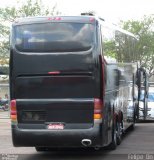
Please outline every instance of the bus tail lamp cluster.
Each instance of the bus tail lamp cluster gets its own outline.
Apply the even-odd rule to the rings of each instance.
[[[102,112],[103,104],[101,99],[95,98],[94,101],[94,120],[101,120],[103,117]]]
[[[17,123],[17,113],[16,104],[16,100],[11,100],[10,107],[10,114],[11,120],[13,123]]]

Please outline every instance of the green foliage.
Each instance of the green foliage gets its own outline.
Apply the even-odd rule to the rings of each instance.
[[[28,0],[26,1],[17,1],[17,2],[19,6],[17,9],[15,6],[3,8],[0,8],[0,22],[1,20],[0,29],[0,64],[4,64],[8,63],[9,53],[9,49],[8,51],[9,45],[9,27],[11,23],[12,22],[16,19],[20,17],[37,16],[55,15],[60,14],[57,10],[56,12],[56,6],[53,6],[51,10],[43,5],[41,0]]]
[[[105,52],[104,51],[105,56],[111,57],[115,59],[116,57],[116,53],[115,42],[111,40],[109,41],[105,41],[104,44],[104,48],[103,48]]]
[[[124,29],[129,31],[135,34],[138,38],[138,42],[136,48],[136,56],[138,61],[140,62],[141,66],[145,67],[148,71],[149,73],[149,77],[154,74],[154,15],[149,15],[151,16],[144,16],[142,20],[139,21],[135,20],[129,20],[125,22],[122,22],[122,26]]]

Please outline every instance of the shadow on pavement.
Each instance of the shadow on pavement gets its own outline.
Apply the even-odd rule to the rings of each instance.
[[[18,159],[19,160],[51,160],[64,160],[68,159],[72,160],[83,160],[81,159],[88,160],[104,160],[102,159],[109,160],[123,160],[127,159],[128,160],[128,155],[126,154],[109,154],[108,155],[109,151],[103,150],[98,151],[84,150],[77,150],[75,151],[72,150],[68,151],[60,151],[54,152],[38,153],[30,155],[20,155]]]

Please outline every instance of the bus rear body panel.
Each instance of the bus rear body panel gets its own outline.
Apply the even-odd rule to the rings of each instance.
[[[12,125],[12,134],[14,146],[34,146],[67,147],[79,147],[83,146],[82,141],[84,139],[90,139],[92,142],[91,146],[102,146],[102,141],[101,137],[102,127],[101,123],[95,124],[94,117],[94,103],[95,99],[100,99],[101,92],[100,81],[99,58],[98,58],[95,45],[96,37],[96,28],[94,24],[86,23],[62,22],[56,23],[52,22],[27,24],[15,25],[13,28],[13,39],[12,44],[10,65],[11,99],[16,101],[17,119],[17,123]]]

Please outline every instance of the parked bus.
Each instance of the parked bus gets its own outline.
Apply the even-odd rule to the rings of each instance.
[[[12,137],[14,146],[18,146],[36,147],[37,152],[48,148],[53,149],[57,148],[80,147],[86,147],[99,148],[107,146],[111,149],[115,149],[120,143],[123,132],[130,127],[134,128],[135,118],[135,105],[138,98],[136,92],[138,89],[138,68],[136,61],[135,47],[136,39],[134,35],[121,29],[118,29],[115,25],[107,23],[102,19],[94,16],[88,16],[71,16],[49,17],[35,17],[18,19],[12,26],[10,50],[10,89],[11,105]]]

